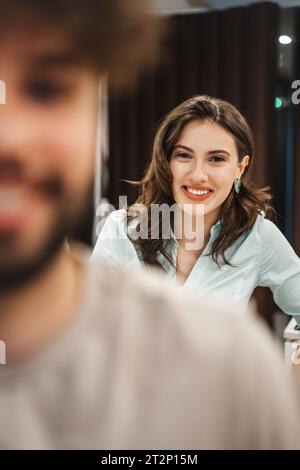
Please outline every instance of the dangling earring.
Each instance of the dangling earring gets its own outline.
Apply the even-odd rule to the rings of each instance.
[[[236,178],[234,181],[234,189],[237,195],[238,194],[239,194],[241,186],[241,182],[239,178]]]

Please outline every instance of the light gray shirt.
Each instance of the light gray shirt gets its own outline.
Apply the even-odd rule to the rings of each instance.
[[[0,448],[11,449],[203,449],[280,449],[299,448],[299,417],[295,392],[285,372],[280,355],[267,332],[251,315],[241,317],[235,307],[207,297],[199,297],[188,290],[181,289],[155,274],[142,271],[140,273],[119,271],[115,267],[86,263],[84,295],[72,325],[37,357],[17,366],[0,366]]]

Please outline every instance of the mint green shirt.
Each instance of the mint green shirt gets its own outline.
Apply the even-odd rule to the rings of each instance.
[[[183,286],[195,288],[203,295],[220,294],[223,298],[228,297],[230,301],[246,306],[256,286],[269,287],[273,293],[274,301],[283,312],[296,317],[298,324],[300,324],[300,259],[276,225],[265,218],[263,214],[258,216],[256,221],[252,228],[243,234],[225,253],[227,258],[235,267],[223,265],[219,268],[210,256],[204,256],[211,251],[211,246],[221,229],[219,220],[210,230],[210,240],[185,281]],[[128,239],[126,225],[126,211],[122,209],[109,214],[97,241],[90,261],[100,259],[124,268],[142,269],[143,262],[140,250]],[[159,260],[169,278],[176,281],[176,269],[160,254]],[[178,243],[173,235],[170,245],[170,254],[176,267]]]

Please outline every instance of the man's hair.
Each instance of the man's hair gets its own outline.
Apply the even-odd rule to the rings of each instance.
[[[70,42],[72,49],[79,59],[85,62],[99,72],[109,73],[110,84],[117,87],[127,85],[136,75],[139,70],[155,61],[160,36],[163,29],[161,21],[147,10],[145,0],[0,0],[0,33],[1,37],[6,31],[13,32],[24,31],[29,34],[36,32],[53,32],[57,34],[61,33],[65,39],[66,43]]]

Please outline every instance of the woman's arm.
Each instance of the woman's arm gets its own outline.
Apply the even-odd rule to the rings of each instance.
[[[258,273],[258,285],[270,288],[273,294],[274,300],[279,307],[286,313],[295,317],[296,321],[300,326],[300,259],[279,229],[270,220],[262,219],[258,229],[261,241],[261,255]]]

